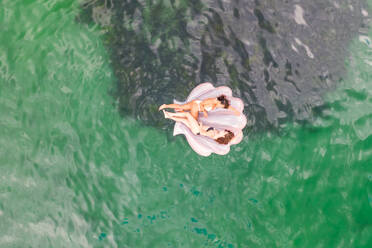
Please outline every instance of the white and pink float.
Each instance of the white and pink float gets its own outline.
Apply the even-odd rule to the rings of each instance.
[[[230,150],[230,146],[240,143],[243,137],[242,129],[246,126],[247,120],[244,114],[243,115],[244,104],[240,98],[236,98],[232,96],[232,91],[228,86],[215,87],[210,83],[202,83],[193,89],[185,101],[181,102],[174,100],[174,103],[183,104],[195,100],[203,100],[209,98],[214,98],[224,94],[229,101],[231,106],[238,110],[241,114],[238,116],[231,111],[226,109],[216,109],[208,112],[208,116],[206,119],[201,112],[199,115],[199,120],[205,125],[213,127],[220,130],[231,130],[234,134],[234,138],[226,145],[217,143],[216,141],[208,137],[193,134],[189,128],[182,123],[177,122],[175,123],[173,135],[183,134],[194,151],[202,156],[208,156],[212,153],[223,155],[227,154]]]

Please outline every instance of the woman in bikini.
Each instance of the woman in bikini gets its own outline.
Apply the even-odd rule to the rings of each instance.
[[[180,122],[186,125],[191,131],[193,133],[196,135],[200,135],[208,137],[213,139],[220,144],[228,144],[234,137],[234,133],[228,130],[225,130],[221,131],[217,130],[212,127],[205,126],[198,122],[196,120],[191,114],[190,112],[184,112],[176,113],[168,112],[163,110],[163,111],[165,118],[171,119],[175,121]]]
[[[190,111],[191,115],[197,120],[198,118],[199,112],[203,112],[204,116],[208,118],[208,116],[207,112],[213,110],[217,108],[223,108],[228,109],[234,112],[235,115],[240,115],[240,112],[230,105],[230,104],[225,95],[222,95],[216,98],[210,98],[203,100],[194,100],[188,103],[182,105],[176,104],[164,104],[159,107],[159,110],[162,110],[166,108],[172,108],[176,110],[177,112],[184,111]]]

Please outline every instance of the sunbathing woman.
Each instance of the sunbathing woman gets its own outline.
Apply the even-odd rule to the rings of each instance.
[[[182,105],[176,104],[164,104],[159,107],[159,110],[162,110],[166,108],[172,108],[176,110],[177,111],[190,111],[191,114],[197,121],[199,112],[203,112],[205,117],[208,117],[207,111],[209,111],[213,110],[217,108],[223,108],[228,109],[232,111],[238,116],[240,115],[240,112],[230,105],[230,104],[225,95],[222,95],[216,98],[209,98],[202,101],[203,100],[194,100],[188,103]]]
[[[228,144],[234,137],[234,133],[228,130],[225,130],[221,131],[217,130],[212,127],[204,126],[199,122],[197,122],[191,114],[190,112],[184,112],[176,113],[168,112],[163,110],[163,111],[165,118],[171,119],[175,121],[180,122],[186,125],[191,131],[193,133],[196,135],[201,135],[209,137],[213,139],[220,144]]]

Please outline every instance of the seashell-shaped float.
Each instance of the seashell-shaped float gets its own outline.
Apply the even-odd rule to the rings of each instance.
[[[230,150],[230,145],[232,145],[240,143],[243,137],[242,129],[246,126],[247,120],[244,114],[243,115],[244,104],[240,98],[236,98],[232,96],[232,91],[228,86],[215,87],[210,83],[202,83],[193,89],[187,98],[185,102],[181,102],[174,100],[174,103],[183,104],[195,100],[204,100],[208,98],[214,98],[224,94],[229,101],[231,106],[238,110],[241,114],[238,116],[231,111],[226,109],[216,109],[208,112],[208,116],[206,119],[201,112],[199,115],[199,120],[205,125],[213,127],[219,130],[227,129],[234,133],[234,138],[226,145],[217,143],[216,141],[208,137],[194,134],[191,131],[187,126],[182,123],[177,122],[175,123],[173,135],[183,134],[194,151],[202,156],[208,156],[212,153],[223,155],[227,154]]]

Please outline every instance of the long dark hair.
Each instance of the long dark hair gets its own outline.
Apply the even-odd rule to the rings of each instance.
[[[220,144],[225,144],[225,145],[229,143],[234,136],[234,133],[228,130],[224,130],[228,133],[226,134],[225,135],[225,136],[217,138],[217,139],[214,140]]]
[[[227,99],[225,95],[222,95],[216,98],[218,99],[216,100],[220,101],[221,104],[223,104],[225,109],[227,109],[229,106],[230,105],[228,100]]]

